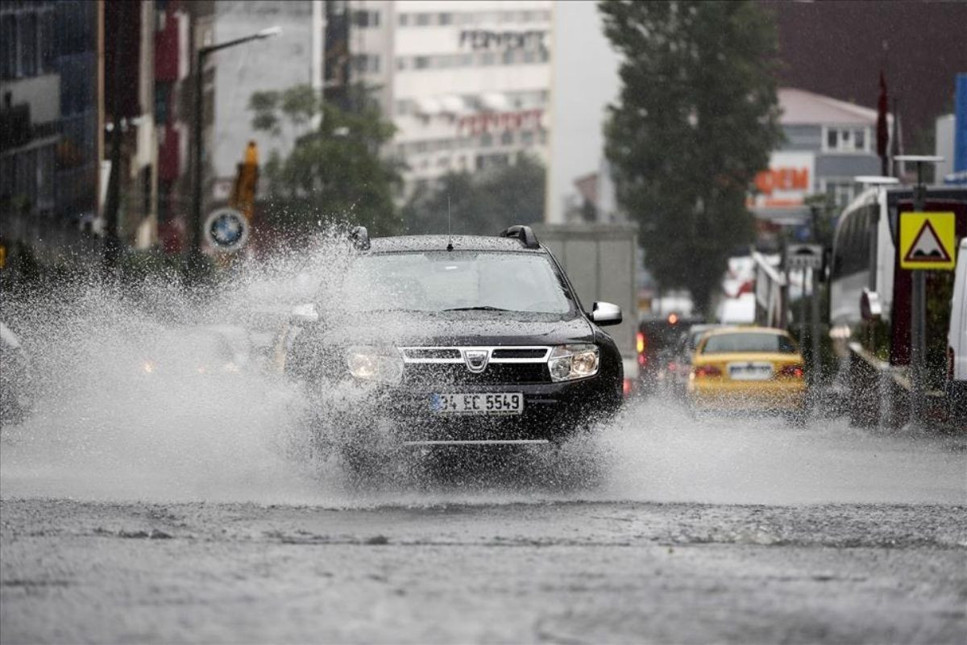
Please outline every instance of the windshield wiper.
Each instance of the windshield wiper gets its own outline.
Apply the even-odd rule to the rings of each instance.
[[[463,311],[488,311],[509,312],[513,310],[489,306],[474,306],[472,307],[468,307],[450,308],[442,310],[446,312]]]

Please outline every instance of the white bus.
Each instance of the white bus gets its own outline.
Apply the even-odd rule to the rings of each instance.
[[[896,244],[900,213],[914,210],[912,187],[882,186],[865,190],[847,207],[840,217],[835,231],[829,277],[829,312],[830,332],[842,351],[850,353],[851,363],[859,374],[851,374],[848,402],[851,420],[859,424],[874,424],[881,402],[877,397],[878,372],[888,372],[902,377],[894,380],[902,389],[904,368],[910,364],[911,305],[911,271],[900,268]],[[946,364],[946,329],[949,322],[953,275],[950,271],[928,271],[927,276],[927,352],[926,356],[928,384],[942,391]],[[955,212],[956,232],[958,240],[967,237],[967,187],[927,187],[925,211]]]

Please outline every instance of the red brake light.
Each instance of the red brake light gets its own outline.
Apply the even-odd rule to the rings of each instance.
[[[713,365],[704,365],[694,368],[693,374],[697,378],[717,377],[722,376],[722,371],[717,367]]]
[[[779,371],[780,376],[796,378],[803,378],[804,374],[804,367],[801,365],[796,364],[792,365],[787,365],[782,367]]]

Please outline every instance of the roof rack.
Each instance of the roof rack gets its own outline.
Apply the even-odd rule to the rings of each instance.
[[[349,236],[355,248],[359,250],[369,250],[371,245],[367,228],[363,226],[357,226],[350,230]]]
[[[523,244],[525,248],[532,249],[539,249],[540,245],[536,236],[530,226],[522,225],[514,225],[500,232],[499,237],[517,238]]]

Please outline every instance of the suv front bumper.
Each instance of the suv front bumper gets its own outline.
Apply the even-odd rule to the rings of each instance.
[[[620,391],[611,393],[613,388],[600,376],[569,382],[532,384],[500,384],[451,386],[395,387],[357,384],[358,404],[336,411],[330,405],[320,405],[319,414],[331,414],[329,421],[353,435],[389,423],[391,439],[400,443],[476,443],[546,441],[562,441],[576,432],[608,418],[621,403]],[[524,399],[523,410],[518,414],[459,414],[434,412],[431,402],[432,396],[441,393],[521,393]]]

